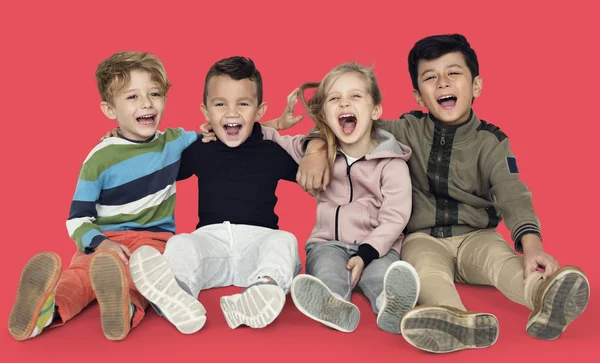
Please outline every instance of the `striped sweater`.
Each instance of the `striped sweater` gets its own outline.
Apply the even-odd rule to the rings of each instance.
[[[167,129],[163,132],[158,131],[154,137],[145,142],[136,142],[121,138],[115,137],[105,139],[92,150],[83,163],[66,225],[70,236],[75,242],[80,250],[90,254],[106,238],[102,232],[109,231],[140,230],[175,233],[174,211],[176,188],[175,183],[183,150],[197,139],[197,133],[184,131],[183,129]]]

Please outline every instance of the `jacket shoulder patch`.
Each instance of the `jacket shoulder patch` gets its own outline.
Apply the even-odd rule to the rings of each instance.
[[[517,174],[519,173],[517,164],[516,159],[516,157],[512,156],[507,156],[506,159],[507,166],[510,174]]]
[[[486,131],[492,133],[500,142],[508,138],[508,137],[505,133],[500,130],[500,128],[494,125],[483,120],[480,120],[481,123],[477,130],[478,131]]]
[[[405,113],[400,116],[400,118],[402,118],[407,115],[410,115],[414,117],[419,118],[419,119],[424,117],[424,113],[422,111],[418,110],[412,110],[411,112]]]

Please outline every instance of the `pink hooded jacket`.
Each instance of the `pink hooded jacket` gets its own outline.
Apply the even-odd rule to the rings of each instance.
[[[407,161],[412,153],[411,149],[397,141],[389,132],[378,130],[375,137],[379,144],[375,149],[349,166],[345,155],[340,152],[335,159],[331,181],[326,190],[318,193],[317,200],[316,224],[306,244],[336,240],[350,244],[359,244],[359,255],[365,259],[365,250],[372,251],[371,258],[367,258],[366,265],[373,259],[386,255],[392,248],[399,252],[404,237],[402,233],[410,218],[412,206],[412,190]],[[277,143],[283,148],[299,163],[303,153],[304,135],[288,136],[280,135],[274,128],[262,127],[264,137]],[[373,248],[377,251],[378,255],[374,255]],[[368,244],[371,248],[361,245]]]

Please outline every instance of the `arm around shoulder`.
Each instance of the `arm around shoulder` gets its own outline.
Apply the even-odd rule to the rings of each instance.
[[[264,139],[270,140],[276,143],[281,147],[282,147],[298,164],[304,153],[302,149],[303,141],[305,137],[304,135],[288,136],[290,135],[280,135],[275,129],[268,127],[261,126],[262,131]]]

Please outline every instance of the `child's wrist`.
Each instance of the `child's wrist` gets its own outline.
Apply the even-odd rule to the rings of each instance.
[[[521,237],[521,244],[523,248],[523,252],[526,253],[533,251],[543,251],[542,243],[541,240],[537,234],[527,234]]]

